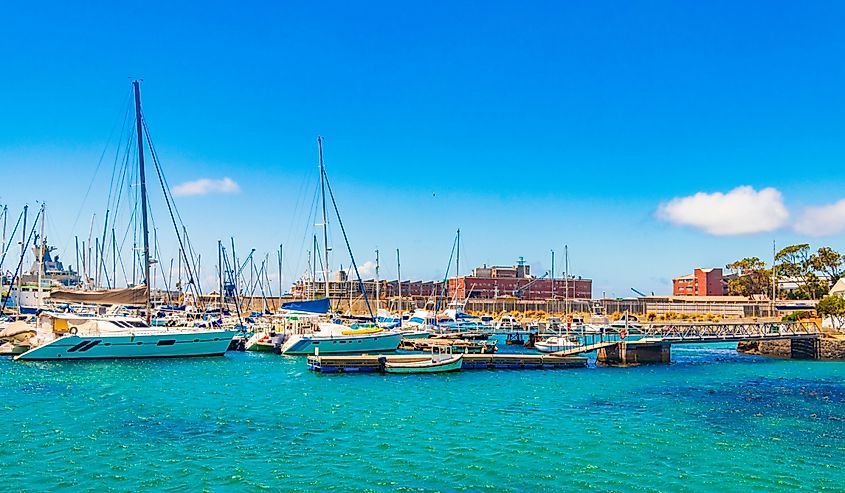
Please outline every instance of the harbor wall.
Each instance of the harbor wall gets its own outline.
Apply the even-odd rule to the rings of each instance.
[[[809,359],[845,361],[845,336],[828,335],[820,338],[804,339],[788,339],[757,341],[743,341],[738,343],[737,348],[738,353],[792,359]]]

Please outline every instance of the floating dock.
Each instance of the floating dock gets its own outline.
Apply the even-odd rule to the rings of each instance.
[[[582,368],[587,366],[587,358],[575,356],[559,356],[547,354],[464,354],[462,370],[515,369],[549,369]],[[307,361],[309,370],[324,373],[337,373],[378,372],[382,371],[384,362],[410,362],[425,361],[432,357],[428,354],[398,355],[365,355],[355,356],[309,356]]]
[[[456,354],[488,354],[497,352],[496,341],[478,340],[449,339],[445,338],[419,338],[417,339],[402,339],[399,349],[409,351],[418,351],[429,352],[435,349],[442,349],[451,348],[451,351]]]

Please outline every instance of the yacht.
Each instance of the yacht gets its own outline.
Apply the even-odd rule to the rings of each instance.
[[[222,356],[237,332],[229,330],[208,330],[185,327],[152,327],[140,318],[128,317],[101,317],[97,316],[73,318],[50,313],[35,330],[35,335],[29,339],[30,349],[16,356],[15,360],[68,360],[146,358],[204,356]]]

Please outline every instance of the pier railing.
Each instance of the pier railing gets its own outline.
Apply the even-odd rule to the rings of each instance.
[[[818,337],[822,331],[815,323],[806,321],[788,322],[774,321],[776,322],[714,323],[671,323],[643,325],[641,329],[637,330],[638,335],[636,339],[645,342],[663,342],[672,343],[695,342],[729,342],[753,339],[773,339]]]

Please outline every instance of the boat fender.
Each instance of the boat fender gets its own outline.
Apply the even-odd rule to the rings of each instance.
[[[77,335],[78,331],[77,327],[70,327],[69,332],[69,334],[73,335]]]
[[[384,372],[387,360],[385,356],[381,356],[378,358],[378,362],[380,371]]]
[[[620,337],[621,339],[625,339],[628,335],[628,333],[627,329],[624,329],[624,328],[620,330]]]

